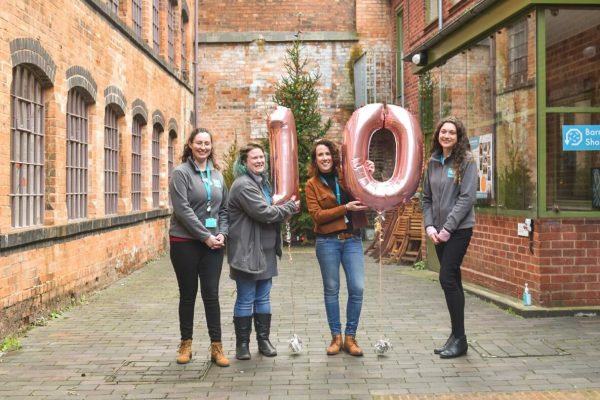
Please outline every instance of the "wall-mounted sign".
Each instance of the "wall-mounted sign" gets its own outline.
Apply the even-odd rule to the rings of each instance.
[[[477,194],[477,198],[493,198],[493,173],[492,169],[493,149],[492,145],[493,141],[493,137],[491,133],[478,136],[474,136],[469,138],[472,153],[478,166],[478,176],[479,178]]]
[[[563,147],[563,151],[596,151],[600,150],[600,125],[565,125],[562,127]]]

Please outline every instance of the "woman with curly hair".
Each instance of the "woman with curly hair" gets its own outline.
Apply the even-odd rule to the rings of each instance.
[[[306,183],[305,191],[308,210],[314,223],[314,231],[316,235],[316,254],[319,264],[323,281],[325,307],[332,340],[325,352],[329,355],[336,355],[342,350],[353,356],[362,356],[363,352],[355,339],[362,307],[364,284],[364,264],[361,234],[361,229],[367,225],[366,206],[351,197],[346,187],[341,173],[339,152],[334,143],[326,139],[321,139],[313,145],[309,170],[310,179]],[[348,292],[346,311],[345,337],[342,342],[342,328],[340,320],[339,294],[340,286],[340,263],[345,273]],[[372,172],[375,164],[367,160],[367,169]]]
[[[438,123],[433,137],[431,154],[423,185],[423,204],[424,224],[427,234],[435,245],[436,253],[440,262],[439,280],[444,293],[450,317],[452,330],[448,339],[442,347],[434,349],[434,354],[439,354],[441,358],[454,358],[466,354],[468,347],[464,324],[464,312],[465,300],[461,277],[460,266],[469,245],[475,223],[474,204],[476,200],[477,180],[477,167],[470,150],[470,145],[463,122],[454,117],[446,117]]]

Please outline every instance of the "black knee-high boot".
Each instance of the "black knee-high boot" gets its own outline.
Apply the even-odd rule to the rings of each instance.
[[[234,317],[234,324],[236,336],[236,358],[239,360],[247,360],[251,359],[251,355],[249,350],[249,346],[250,336],[252,328],[252,316],[245,317]]]
[[[277,355],[277,352],[275,348],[271,343],[269,339],[270,331],[271,318],[271,314],[254,314],[254,323],[256,332],[256,336],[260,353],[268,357],[273,357]]]

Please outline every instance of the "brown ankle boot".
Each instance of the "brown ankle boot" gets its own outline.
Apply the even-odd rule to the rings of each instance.
[[[344,351],[353,356],[363,356],[363,352],[361,348],[359,346],[355,339],[355,336],[346,335],[343,347]]]
[[[187,340],[182,340],[179,346],[179,353],[176,360],[178,364],[185,364],[189,363],[192,357],[192,339],[185,339]]]
[[[220,367],[227,367],[231,364],[228,359],[225,355],[223,351],[222,342],[211,342],[210,348],[211,352],[211,359],[214,363]]]
[[[335,355],[339,353],[342,347],[342,335],[340,334],[336,334],[338,335],[333,335],[332,338],[330,345],[326,348],[327,355]]]

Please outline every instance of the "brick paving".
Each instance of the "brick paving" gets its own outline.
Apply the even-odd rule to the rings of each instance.
[[[257,352],[255,341],[251,342],[252,360],[242,362],[234,359],[235,340],[232,323],[232,310],[235,297],[234,286],[224,268],[221,289],[224,348],[232,362],[230,368],[219,368],[209,363],[209,346],[200,298],[196,315],[193,362],[182,367],[174,362],[178,342],[177,287],[168,256],[162,257],[108,288],[89,297],[87,303],[73,308],[43,326],[33,328],[21,340],[23,348],[0,356],[0,399],[306,399],[449,400],[453,399],[512,400],[520,399],[559,400],[600,399],[600,318],[591,314],[581,317],[521,318],[467,293],[466,325],[470,347],[467,357],[442,361],[431,349],[445,340],[449,324],[442,292],[434,274],[401,266],[382,266],[367,257],[365,301],[357,339],[365,351],[365,357],[357,358],[346,355],[327,356],[324,350],[330,339],[323,306],[321,280],[313,249],[293,249],[293,262],[283,257],[280,273],[274,284],[272,340],[280,352],[276,358],[261,357]],[[300,354],[292,354],[286,343],[294,332],[300,336],[306,346]],[[372,345],[383,336],[390,341],[394,348],[383,356],[376,355]]]

